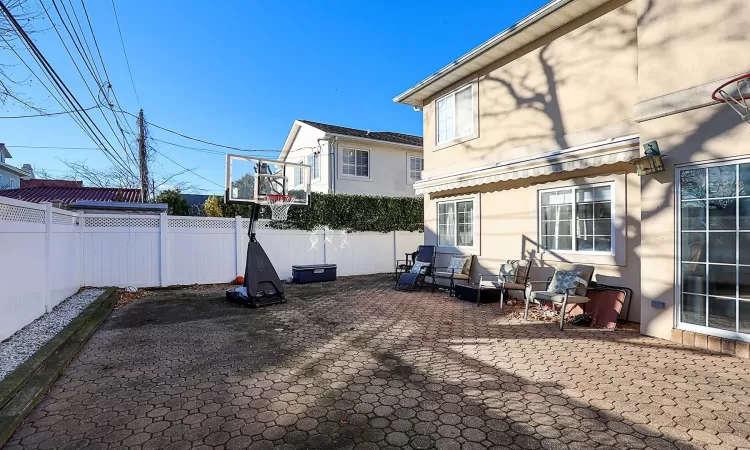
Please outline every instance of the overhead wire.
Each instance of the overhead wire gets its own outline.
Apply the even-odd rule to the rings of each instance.
[[[225,189],[224,185],[217,183],[199,174],[192,169],[186,167],[169,157],[155,149],[154,150],[155,152],[162,156],[176,165],[187,171],[192,173],[196,176],[208,182]]]
[[[50,93],[60,104],[64,109],[71,108],[71,116],[80,118],[79,126],[85,131],[88,130],[89,137],[100,146],[103,152],[113,164],[120,165],[123,169],[132,173],[127,166],[121,163],[121,157],[119,160],[107,147],[102,138],[106,139],[96,124],[91,118],[86,111],[80,111],[83,107],[56,71],[50,64],[13,15],[2,0],[0,0],[0,8],[9,21],[11,25],[29,51],[32,56],[54,88],[65,102],[66,106],[61,102],[52,94],[51,90],[47,89]],[[20,56],[13,47],[14,53],[19,57],[30,70],[30,68]],[[6,39],[3,36],[3,40],[10,46]],[[102,136],[97,135],[97,130]],[[40,78],[34,74],[41,81]]]
[[[94,94],[86,78],[80,68],[53,19],[42,0],[39,1],[51,24],[82,80],[86,88],[94,101],[98,103],[98,96]],[[71,40],[76,50],[83,60],[96,82],[97,76],[94,70],[90,67],[85,55],[85,51],[80,48],[69,28],[58,6],[56,0],[52,0],[52,4],[64,28]],[[114,135],[119,145],[122,146],[125,157],[129,159],[126,140],[120,140],[112,124],[104,112],[101,108],[99,111],[107,125]],[[125,161],[113,147],[113,151],[125,166],[129,164]],[[112,145],[104,134],[101,135],[110,146]],[[97,82],[98,86],[101,88],[101,84]]]
[[[141,103],[136,89],[132,73],[123,38],[122,34],[115,4],[114,0],[111,1],[112,5],[119,35],[122,48],[129,74],[132,86],[134,93],[139,105]]]
[[[61,112],[47,113],[41,113],[28,115],[8,116],[0,116],[0,119],[19,119],[41,117],[46,117],[62,115],[68,114],[72,111],[59,111]],[[94,109],[101,108],[103,107],[99,105],[95,105],[97,106],[92,106],[79,111],[88,111]]]

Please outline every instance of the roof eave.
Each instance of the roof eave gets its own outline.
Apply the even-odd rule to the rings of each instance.
[[[342,134],[330,133],[325,133],[325,139],[338,138],[336,139],[346,140],[359,141],[378,144],[388,146],[394,146],[415,149],[419,151],[423,151],[423,145],[418,145],[394,142],[375,139],[371,139],[365,138]]]
[[[20,176],[23,176],[30,177],[31,175],[32,174],[24,170],[8,164],[4,163],[0,163],[0,168],[1,168],[8,171],[13,172]]]
[[[424,98],[411,98],[424,88],[432,84],[476,58],[487,52],[492,48],[508,39],[521,33],[529,27],[576,0],[553,0],[541,8],[504,30],[490,39],[457,59],[456,60],[394,98],[393,102],[417,106],[423,106]]]

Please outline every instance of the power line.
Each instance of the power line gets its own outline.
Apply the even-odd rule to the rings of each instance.
[[[46,117],[62,115],[68,114],[73,111],[59,111],[61,112],[47,113],[42,113],[30,115],[10,116],[0,116],[0,119],[20,119],[27,118]],[[89,110],[101,108],[98,104],[97,106],[93,106],[79,110],[74,111],[90,111]]]
[[[190,150],[212,154],[222,155],[226,155],[226,152],[218,150],[206,148],[199,147],[195,147],[187,146],[164,140],[155,138],[150,138],[154,141],[181,148]],[[263,150],[257,149],[259,150],[243,150],[247,152],[270,153],[276,153],[281,151],[279,150]]]
[[[54,88],[72,109],[71,116],[76,117],[72,115],[73,111],[80,120],[79,125],[97,144],[101,146],[101,149],[114,164],[119,164],[125,170],[133,174],[126,165],[117,160],[116,155],[113,155],[104,143],[106,138],[96,124],[85,111],[80,111],[83,107],[72,92],[60,77],[6,6],[2,0],[0,0],[0,7],[12,26],[27,48]],[[30,68],[11,45],[15,54],[23,61],[26,66]],[[60,102],[51,92],[47,89],[54,98]],[[97,135],[94,130],[98,131],[101,136]],[[9,45],[7,41],[3,36],[3,40]],[[60,105],[66,109],[62,102]],[[39,79],[33,71],[31,72]]]
[[[154,150],[155,152],[162,156],[176,165],[187,171],[192,173],[198,177],[204,180],[222,188],[223,189],[225,189],[225,186],[215,182],[209,179],[204,177],[193,170],[186,167],[179,163],[162,153],[155,149]]]
[[[187,139],[199,142],[206,144],[238,151],[243,151],[248,152],[259,151],[261,150],[247,149],[241,148],[219,144],[204,140],[192,137],[170,129],[163,126],[158,125],[151,122],[145,121],[148,124],[155,127]],[[120,112],[122,112],[129,115],[133,117],[138,117],[134,114],[124,110]]]
[[[138,96],[133,77],[130,65],[121,31],[119,20],[116,9],[114,0],[112,0],[112,5],[117,25],[118,33],[120,37],[121,44],[126,62],[131,82],[132,87],[139,105],[141,103]]]
[[[63,37],[47,9],[42,0],[39,1],[52,26],[59,38],[93,100],[98,103],[97,97],[93,92],[86,78],[77,63]],[[79,47],[76,41],[60,11],[55,0],[53,0],[52,4],[64,28],[74,45],[78,53],[82,58],[92,76],[101,90],[101,86],[97,79],[97,75],[89,65],[83,49]],[[126,141],[124,135],[121,141],[103,110],[99,111],[118,142],[122,146],[127,159],[128,157],[128,151],[126,147]],[[121,158],[113,146],[112,150],[124,165],[127,166],[127,162]],[[102,132],[102,137],[111,147],[111,144]],[[71,21],[71,28],[73,26]]]
[[[72,150],[101,150],[97,147],[57,147],[35,146],[13,145],[6,145],[6,147],[11,148],[39,149],[49,149]]]

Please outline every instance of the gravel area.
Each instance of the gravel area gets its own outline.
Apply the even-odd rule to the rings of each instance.
[[[104,289],[87,289],[76,294],[63,301],[49,313],[44,315],[17,332],[6,340],[0,343],[0,381],[2,380],[58,333],[104,292]]]

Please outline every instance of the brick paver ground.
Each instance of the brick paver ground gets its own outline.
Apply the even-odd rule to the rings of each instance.
[[[476,307],[441,294],[393,292],[390,277],[354,277],[327,284],[289,287],[290,303],[254,310],[224,303],[222,288],[157,292],[114,313],[90,341],[12,439],[7,448],[192,448],[361,448],[472,449],[476,448],[549,449],[626,448],[644,449],[699,448],[729,449],[750,447],[750,363],[733,357],[711,354],[638,335],[633,331],[605,332],[569,327],[562,333],[552,324],[511,320],[499,312],[499,305]]]

